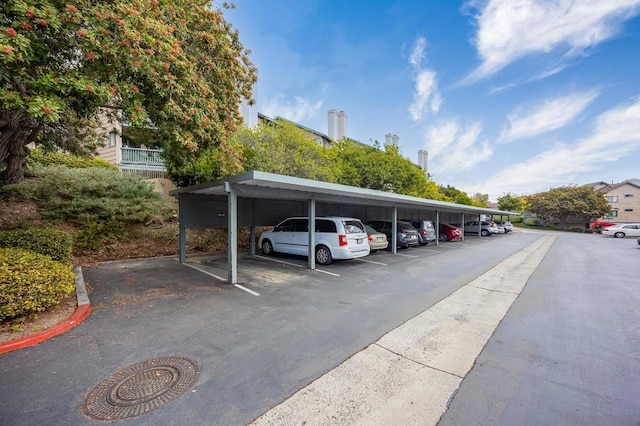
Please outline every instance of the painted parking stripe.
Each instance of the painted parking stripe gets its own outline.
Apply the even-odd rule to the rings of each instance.
[[[411,258],[413,258],[416,259],[421,257],[419,256],[408,255],[404,254],[396,253],[397,256],[401,256]]]
[[[243,286],[238,284],[234,284],[235,287],[240,289],[251,294],[255,296],[260,296],[260,294]]]
[[[288,265],[298,267],[303,267],[303,265],[296,264],[284,261],[277,259],[259,255],[255,255],[255,257],[262,259],[267,260],[274,262]]]
[[[387,264],[379,262],[368,260],[363,259],[359,258],[357,258],[353,260],[355,260],[360,262],[364,262],[378,265],[383,266],[387,266]]]
[[[314,269],[314,271],[315,271],[323,273],[334,276],[339,277],[340,277],[340,275],[335,273],[330,272],[318,269]]]
[[[226,282],[227,282],[227,279],[223,278],[212,273],[196,266],[188,264],[189,263],[183,263],[183,265],[184,265],[199,271],[205,274],[215,278],[221,281]]]

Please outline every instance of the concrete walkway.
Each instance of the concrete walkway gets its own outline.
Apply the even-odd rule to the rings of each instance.
[[[298,392],[254,421],[251,425],[271,425],[294,424],[317,425],[413,424],[435,425],[446,410],[465,376],[471,369],[487,342],[525,286],[529,278],[538,266],[555,240],[555,235],[547,235],[502,262],[421,314],[406,322]]]

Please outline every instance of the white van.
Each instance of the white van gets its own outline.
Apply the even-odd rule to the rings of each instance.
[[[370,251],[368,240],[368,236],[362,223],[359,219],[343,217],[328,217],[324,216],[316,218],[315,250],[316,262],[322,265],[329,265],[333,259],[351,259],[369,255]],[[271,231],[263,231],[258,243],[265,255],[270,255],[275,252],[306,256],[308,255],[308,217],[293,217],[284,220]]]

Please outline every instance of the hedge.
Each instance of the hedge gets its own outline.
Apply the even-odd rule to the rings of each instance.
[[[75,277],[71,264],[64,264],[53,260],[48,256],[17,248],[0,248],[0,321],[8,320],[26,316],[43,311],[59,303],[65,298],[73,293],[75,286]]]
[[[20,248],[44,255],[48,256],[55,261],[64,262],[69,262],[71,258],[73,243],[73,239],[70,233],[49,228],[29,228],[25,229],[5,232],[0,232],[0,247],[10,248],[8,247]]]

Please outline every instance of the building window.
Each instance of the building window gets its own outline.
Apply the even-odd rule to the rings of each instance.
[[[116,146],[116,136],[117,136],[116,132],[113,131],[108,133],[108,140],[107,147],[111,148]]]
[[[628,212],[633,212],[633,208],[625,208],[625,210],[623,211]]]
[[[618,210],[612,210],[609,215],[609,217],[618,217]]]
[[[606,201],[610,203],[617,203],[618,201],[618,196],[606,196]]]
[[[631,198],[635,195],[631,193],[627,194],[625,194],[624,197],[627,198]]]

